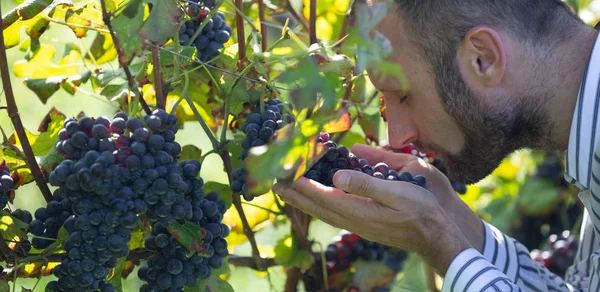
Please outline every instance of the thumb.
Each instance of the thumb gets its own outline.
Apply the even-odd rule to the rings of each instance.
[[[389,187],[386,183],[386,181],[373,177],[361,172],[352,170],[339,170],[334,174],[333,181],[334,185],[339,189],[352,194],[373,199],[382,203],[388,202],[391,195]]]

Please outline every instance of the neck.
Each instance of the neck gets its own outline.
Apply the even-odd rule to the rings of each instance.
[[[550,144],[559,148],[559,150],[567,150],[568,146],[572,121],[584,73],[588,65],[589,59],[598,33],[595,29],[586,27],[570,41],[558,49],[553,61],[552,70],[546,71],[553,75],[550,80],[546,80],[545,84],[556,84],[557,86],[553,88],[550,96],[552,96],[548,112],[552,118],[553,123],[552,127],[553,129]]]

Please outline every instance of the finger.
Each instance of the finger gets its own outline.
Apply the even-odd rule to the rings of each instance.
[[[334,185],[340,189],[355,195],[370,198],[382,204],[393,208],[397,205],[399,200],[416,196],[418,192],[418,187],[410,183],[398,181],[386,181],[373,177],[361,172],[349,170],[341,170],[336,172],[333,178]]]
[[[285,203],[292,205],[306,213],[331,225],[339,227],[346,227],[346,222],[349,221],[347,217],[332,210],[327,210],[321,205],[317,203],[309,197],[297,191],[292,188],[288,188],[275,185],[273,191],[278,194]]]
[[[299,178],[294,184],[294,189],[299,192],[310,198],[319,205],[323,206],[323,208],[337,212],[352,217],[357,215],[355,214],[366,212],[365,208],[371,203],[369,199],[347,194],[338,189],[325,186],[317,182],[304,178]]]
[[[361,144],[355,144],[351,150],[357,157],[365,159],[371,164],[373,165],[380,162],[385,162],[392,169],[398,170],[402,168],[410,161],[415,158],[412,155],[395,153],[386,151],[378,148],[367,145]]]

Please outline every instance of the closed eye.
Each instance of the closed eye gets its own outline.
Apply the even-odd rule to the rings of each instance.
[[[408,97],[409,96],[405,95],[399,99],[399,103],[403,103],[407,101]]]

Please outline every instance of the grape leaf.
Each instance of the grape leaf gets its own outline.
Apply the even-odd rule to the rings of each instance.
[[[353,281],[360,289],[360,291],[373,291],[379,288],[385,288],[389,286],[394,280],[395,274],[391,269],[381,262],[377,261],[369,261],[359,260],[353,263],[354,268],[355,266],[354,281]]]
[[[315,261],[313,256],[304,250],[300,249],[299,244],[298,238],[295,234],[291,234],[286,236],[278,241],[274,249],[275,253],[275,263],[282,265],[286,267],[299,267],[303,270],[307,270]]]
[[[330,133],[343,132],[349,130],[352,125],[352,124],[349,113],[345,110],[341,113],[340,114],[340,118],[332,121],[324,125],[323,130],[325,132]]]
[[[231,271],[230,270],[228,262],[228,258],[223,258],[223,265],[218,269],[213,270],[209,278],[205,279],[199,279],[197,284],[193,287],[185,286],[184,288],[184,292],[234,292],[233,287],[226,281],[221,278],[220,275],[227,274]]]
[[[115,45],[119,47],[122,54],[118,56],[120,64],[129,64],[133,57],[142,53],[144,45],[144,41],[138,33],[137,33],[143,24],[144,20],[144,6],[142,0],[130,0],[123,3],[124,9],[119,10],[111,21],[111,25],[116,36]]]
[[[230,186],[228,185],[212,181],[210,181],[205,183],[203,188],[206,194],[207,194],[213,191],[218,193],[221,200],[223,200],[226,204],[228,210],[232,204],[232,192]]]
[[[41,125],[38,130],[41,134],[36,135],[30,132],[26,128],[25,130],[32,149],[37,157],[45,156],[55,144],[58,139],[58,133],[63,127],[63,123],[65,119],[65,115],[53,107],[50,110],[43,120]],[[9,138],[9,142],[16,146],[22,146],[15,132]]]
[[[200,160],[200,159],[202,155],[202,150],[197,147],[193,145],[186,145],[182,147],[182,150],[179,156],[180,156],[180,161],[187,160]]]
[[[122,271],[126,264],[126,257],[121,257],[120,259],[119,257],[115,270],[114,268],[114,273],[112,273],[112,277],[107,282],[111,284],[115,287],[116,291],[121,292],[123,291],[122,282]]]
[[[177,222],[175,222],[168,226],[168,230],[171,234],[174,237],[185,247],[191,252],[189,253],[197,252],[201,255],[208,256],[208,251],[203,245],[202,239],[206,236],[206,230],[200,226],[192,223],[186,220],[184,224],[182,225]]]
[[[2,232],[4,240],[16,241],[24,239],[27,237],[25,230],[28,228],[28,224],[12,216],[4,210],[0,210],[0,231]]]
[[[128,64],[134,56],[141,55],[146,40],[162,45],[178,31],[180,22],[183,18],[183,12],[179,7],[179,1],[175,0],[131,0],[124,4],[125,8],[117,11],[115,16],[111,21],[120,48],[122,53],[119,60],[120,64]],[[150,11],[145,19],[145,12],[147,7]]]
[[[554,184],[552,180],[538,177],[527,180],[521,187],[517,198],[519,208],[528,216],[538,216],[553,208],[560,199],[560,193],[558,189]]]
[[[98,28],[103,28],[104,24],[102,16],[102,9],[99,2],[93,1],[95,2],[79,2],[75,8],[71,8],[67,11],[65,19],[68,24],[76,24],[74,25],[68,25],[73,31],[78,38],[82,38],[87,35],[88,28],[83,28],[80,26]]]
[[[245,135],[243,133],[239,132],[238,134],[234,134],[234,136],[235,140],[230,140],[227,145],[227,149],[231,156],[232,166],[233,170],[243,166],[244,164],[243,160],[240,159],[240,156],[243,150],[241,143],[242,140]]]
[[[151,9],[150,13],[138,33],[145,39],[155,43],[158,45],[162,45],[168,41],[179,29],[180,23],[184,16],[183,10],[179,6],[179,0],[144,0]]]
[[[142,230],[141,225],[131,232],[131,239],[128,244],[129,251],[130,250],[134,250],[143,247],[145,239],[145,238],[150,235],[146,232]]]
[[[406,261],[405,266],[402,273],[400,278],[394,283],[392,291],[408,291],[428,291],[428,278],[426,268],[426,264],[424,260],[419,256],[417,254],[411,253]]]
[[[56,65],[52,62],[55,52],[55,48],[50,45],[43,44],[35,54],[29,60],[19,60],[14,63],[13,68],[14,74],[18,77],[22,77],[37,78],[35,79],[63,76],[67,77],[77,75],[80,66],[81,56],[80,51],[75,46],[69,45],[66,47],[67,51],[61,60]]]
[[[392,3],[385,2],[381,2],[371,5],[364,3],[356,3],[355,8],[356,19],[357,23],[354,29],[350,33],[354,41],[358,42],[356,72],[362,72],[368,68],[381,63],[391,52],[391,42],[380,33],[376,31],[374,39],[369,36],[374,27],[387,15],[393,11]]]
[[[20,43],[20,32],[21,28],[25,27],[27,28],[26,33],[39,36],[46,28],[49,22],[44,17],[42,12],[52,4],[53,0],[27,0],[13,9],[3,16],[3,26],[4,44],[7,49],[16,46]]]
[[[379,112],[368,114],[370,113],[362,113],[359,118],[358,122],[366,136],[370,140],[375,141],[379,144],[380,138],[381,116]]]
[[[39,97],[43,104],[46,104],[47,100],[55,93],[60,89],[63,82],[67,80],[67,77],[57,76],[41,79],[26,79],[23,83]]]
[[[2,143],[2,149],[0,149],[0,156],[6,163],[11,170],[12,170],[11,175],[14,181],[13,187],[15,191],[17,188],[34,180],[30,169],[26,166],[25,157],[21,150],[13,145],[9,143]]]
[[[91,63],[93,59],[99,65],[112,61],[116,58],[118,54],[111,37],[108,34],[98,33],[94,39],[89,49],[89,52],[85,54],[85,59]]]

